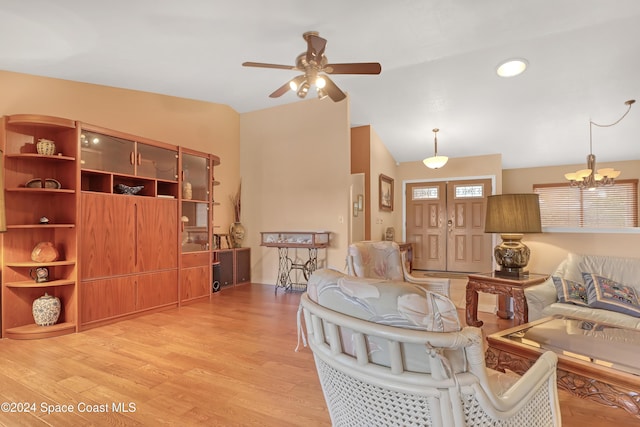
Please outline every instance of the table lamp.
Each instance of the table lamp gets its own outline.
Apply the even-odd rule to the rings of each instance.
[[[512,278],[520,278],[527,277],[528,272],[524,270],[530,259],[530,249],[521,242],[524,233],[538,233],[542,232],[541,225],[539,202],[539,195],[533,194],[507,194],[488,196],[485,220],[485,233],[501,233],[502,242],[494,248],[494,256],[500,269],[495,272],[496,276]]]

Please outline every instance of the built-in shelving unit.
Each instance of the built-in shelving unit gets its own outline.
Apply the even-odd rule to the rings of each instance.
[[[2,337],[21,339],[45,338],[75,332],[78,326],[77,237],[78,194],[76,185],[78,128],[75,121],[40,115],[13,115],[2,118],[7,229],[3,237],[2,284]],[[60,299],[62,308],[58,323],[51,326],[40,326],[35,324],[32,313],[32,302],[46,293]],[[52,242],[59,253],[59,259],[44,263],[31,261],[31,251],[39,242]],[[37,144],[40,139],[52,140],[56,148],[54,154],[38,154]],[[49,273],[49,281],[38,283],[30,276],[34,268],[46,268]],[[41,217],[46,217],[49,223],[41,223]]]
[[[39,115],[13,115],[2,117],[0,145],[3,152],[7,231],[3,236],[1,297],[2,313],[1,333],[4,338],[31,339],[52,337],[99,326],[132,316],[168,308],[209,297],[211,292],[213,209],[213,187],[221,184],[213,178],[213,168],[221,163],[217,156],[72,120]],[[32,315],[32,303],[46,293],[60,299],[62,308],[58,323],[50,326],[38,326]],[[36,262],[31,259],[32,250],[41,242],[52,242],[60,255],[52,262]],[[54,141],[54,153],[36,149],[39,139]],[[35,269],[47,269],[48,281],[36,282]]]

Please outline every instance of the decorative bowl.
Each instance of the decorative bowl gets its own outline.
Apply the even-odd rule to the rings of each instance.
[[[116,192],[120,194],[134,195],[140,192],[140,191],[145,187],[141,185],[139,186],[128,186],[124,184],[117,184],[115,187]]]
[[[59,253],[55,246],[52,242],[41,242],[36,245],[32,251],[31,256],[32,261],[36,262],[45,263],[56,261],[59,257]]]
[[[36,145],[36,149],[39,155],[54,155],[55,153],[56,147],[54,141],[42,138],[40,139],[39,139]]]

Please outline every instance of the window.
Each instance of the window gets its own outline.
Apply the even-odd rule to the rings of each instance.
[[[455,191],[455,198],[482,198],[483,194],[484,186],[481,184],[476,184],[472,185],[454,185]]]
[[[412,193],[412,200],[438,199],[439,199],[439,188],[436,186],[432,187],[414,187]]]
[[[622,180],[609,187],[600,187],[593,190],[584,190],[573,188],[566,184],[534,184],[533,189],[540,197],[541,218],[543,227],[597,228],[617,228],[638,227],[638,180]]]

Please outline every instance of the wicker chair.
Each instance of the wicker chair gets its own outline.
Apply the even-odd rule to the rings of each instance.
[[[522,377],[495,372],[485,367],[481,329],[470,327],[451,332],[436,332],[423,330],[421,317],[427,318],[431,329],[447,330],[452,328],[450,314],[444,304],[448,298],[405,283],[374,282],[370,279],[345,278],[335,271],[318,270],[311,276],[307,293],[301,296],[300,310],[304,315],[308,344],[312,351],[333,426],[533,426],[540,427],[561,425],[556,379],[557,356],[551,352],[544,353]],[[397,312],[388,308],[407,297],[413,298],[420,293],[430,311],[411,320],[403,319],[399,302]],[[414,315],[415,309],[403,310]],[[373,321],[364,319],[373,314]],[[355,316],[343,312],[353,312]]]
[[[350,244],[348,248],[347,265],[349,274],[353,276],[398,281],[405,281],[423,286],[432,291],[437,292],[448,297],[450,290],[450,279],[442,278],[435,278],[417,277],[411,274],[407,266],[406,253],[401,251],[397,243],[390,241],[363,241]]]

